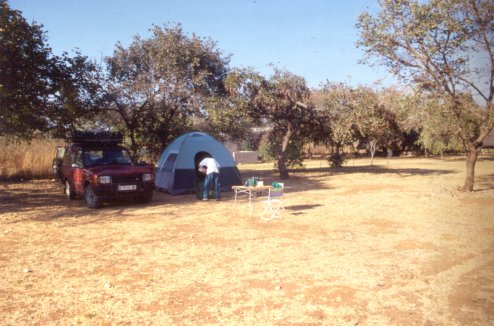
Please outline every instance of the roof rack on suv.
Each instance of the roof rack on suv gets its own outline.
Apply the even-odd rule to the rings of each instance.
[[[75,131],[70,137],[70,142],[77,144],[88,144],[86,145],[93,144],[119,144],[123,141],[123,137],[122,133],[118,132],[102,131]]]

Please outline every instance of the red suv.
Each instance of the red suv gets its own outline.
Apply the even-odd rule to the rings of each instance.
[[[146,203],[152,200],[154,185],[154,167],[145,163],[134,164],[126,148],[120,145],[122,141],[121,133],[99,132],[79,132],[72,137],[69,145],[62,147],[57,147],[56,155],[53,164],[53,172],[64,186],[64,191],[68,199],[74,199],[79,196],[84,198],[89,208],[100,208],[104,201],[120,198],[129,198],[141,203]]]

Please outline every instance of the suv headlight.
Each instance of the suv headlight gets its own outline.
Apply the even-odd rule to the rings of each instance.
[[[109,176],[100,176],[99,179],[99,183],[102,184],[107,184],[111,183],[111,177]]]
[[[147,174],[143,174],[143,181],[152,181],[153,179],[153,175],[150,173],[145,173]]]

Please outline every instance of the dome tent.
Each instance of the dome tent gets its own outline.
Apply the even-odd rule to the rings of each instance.
[[[224,145],[210,135],[200,132],[190,132],[180,136],[171,143],[163,152],[159,160],[156,168],[155,185],[157,189],[174,195],[179,194],[196,192],[197,188],[197,182],[204,180],[204,175],[197,170],[198,164],[204,157],[210,156],[216,159],[220,166],[220,177],[219,179],[221,191],[230,191],[232,185],[242,185],[240,173],[230,152],[226,149]]]

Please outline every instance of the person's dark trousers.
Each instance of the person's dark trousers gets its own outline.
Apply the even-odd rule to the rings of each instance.
[[[219,173],[211,173],[206,175],[204,186],[203,198],[208,198],[209,190],[211,184],[213,184],[214,190],[214,194],[216,199],[220,199],[219,184]]]

